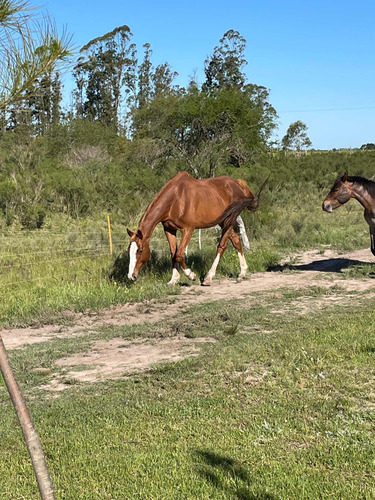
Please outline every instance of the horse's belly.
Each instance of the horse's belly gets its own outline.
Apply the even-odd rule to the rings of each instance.
[[[198,229],[206,226],[220,216],[229,204],[218,203],[217,201],[203,205],[199,205],[193,210],[188,210],[181,214],[180,219],[181,224],[185,226],[192,226]]]
[[[174,202],[169,212],[169,220],[177,230],[188,227],[198,228],[203,228],[219,217],[224,211],[234,200],[233,194],[231,190],[227,190],[219,194],[216,190],[204,188],[205,189],[189,189],[179,193],[179,196],[175,198]]]

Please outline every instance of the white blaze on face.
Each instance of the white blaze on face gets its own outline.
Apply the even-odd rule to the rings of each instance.
[[[133,279],[134,269],[135,271],[136,260],[136,256],[138,248],[137,244],[134,240],[130,245],[129,250],[129,268],[128,277],[129,279]]]

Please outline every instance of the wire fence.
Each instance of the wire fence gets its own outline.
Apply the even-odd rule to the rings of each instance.
[[[104,224],[87,228],[68,229],[59,231],[50,229],[42,229],[38,231],[16,231],[0,233],[0,291],[11,287],[44,286],[48,283],[58,284],[64,282],[82,283],[90,281],[98,281],[108,275],[108,270],[116,257],[123,255],[129,244],[129,238],[123,225],[108,225]],[[200,251],[202,246],[214,248],[220,231],[216,227],[200,232],[195,230],[188,247],[187,252]],[[161,226],[157,227],[150,243],[151,250],[161,254],[169,254],[169,247]]]

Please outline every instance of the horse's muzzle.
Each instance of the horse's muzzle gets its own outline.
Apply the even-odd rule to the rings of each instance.
[[[329,203],[323,202],[322,207],[323,210],[329,213],[331,213],[333,210],[331,203]]]
[[[134,282],[137,280],[137,276],[133,274],[134,275],[128,274],[128,279]]]

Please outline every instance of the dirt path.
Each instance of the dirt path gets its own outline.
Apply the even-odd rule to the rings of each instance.
[[[375,280],[370,278],[364,279],[347,279],[343,270],[356,263],[375,263],[375,259],[369,249],[344,254],[338,254],[330,250],[324,252],[310,251],[294,256],[292,266],[284,264],[274,271],[253,274],[251,278],[239,283],[230,279],[215,280],[211,287],[202,287],[198,285],[183,287],[180,295],[161,300],[153,300],[142,303],[128,304],[92,313],[73,316],[72,326],[48,325],[38,328],[24,328],[4,330],[0,332],[7,348],[16,349],[32,343],[44,342],[54,339],[78,336],[105,325],[110,326],[118,326],[145,323],[157,323],[181,315],[182,310],[194,304],[226,299],[243,298],[254,293],[272,291],[283,288],[294,289],[316,285],[322,287],[331,287],[336,284],[349,291],[365,291],[375,295]],[[90,365],[90,369],[77,372],[71,371],[70,375],[84,381],[93,381],[109,377],[114,378],[125,371],[143,369],[158,361],[170,359],[175,360],[190,355],[194,355],[199,349],[199,344],[203,339],[177,339],[161,340],[150,346],[150,342],[137,340],[130,342],[112,340],[107,342],[103,341],[97,342],[90,352],[59,360],[56,365],[67,367],[82,364]],[[55,379],[51,386],[55,389],[62,388],[59,380]]]
[[[70,337],[76,335],[85,330],[106,325],[118,326],[162,321],[167,318],[171,318],[181,313],[181,309],[195,304],[232,298],[241,298],[250,294],[284,288],[297,288],[306,287],[316,284],[320,286],[331,286],[337,283],[349,291],[356,290],[372,290],[375,294],[375,279],[346,279],[342,271],[355,263],[375,263],[375,258],[368,249],[345,254],[338,254],[330,250],[325,251],[322,255],[319,251],[310,251],[295,255],[292,265],[285,265],[281,264],[280,268],[270,272],[254,273],[250,278],[239,283],[234,280],[224,279],[216,279],[211,287],[202,287],[198,285],[183,287],[180,295],[174,296],[172,300],[151,300],[141,304],[137,303],[127,304],[87,314],[77,314],[73,319],[74,326],[47,325],[37,328],[26,328],[4,329],[0,332],[8,349],[18,348],[28,344],[47,341],[54,338]],[[290,269],[291,272],[284,272]]]

